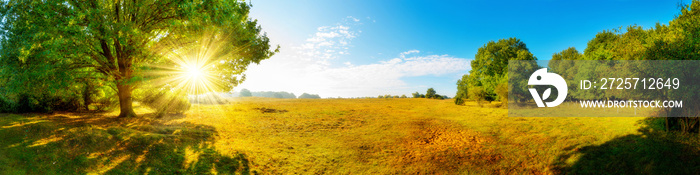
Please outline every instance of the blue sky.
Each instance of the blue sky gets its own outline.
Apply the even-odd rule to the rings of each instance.
[[[324,97],[359,97],[389,94],[396,95],[407,94],[418,91],[423,93],[431,86],[440,94],[452,96],[456,93],[456,81],[471,69],[469,64],[479,48],[489,41],[511,37],[515,37],[526,43],[531,52],[540,60],[550,59],[552,54],[573,46],[583,52],[588,41],[601,31],[637,24],[649,29],[657,23],[667,24],[678,12],[677,1],[563,1],[550,0],[530,1],[402,1],[384,0],[322,1],[300,0],[296,1],[254,0],[250,18],[257,19],[273,44],[281,46],[281,52],[257,65],[251,65],[246,72],[247,80],[236,89],[247,88],[253,91],[288,91],[299,95],[304,92],[318,94]]]

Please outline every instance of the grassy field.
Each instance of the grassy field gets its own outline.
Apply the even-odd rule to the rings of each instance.
[[[0,114],[0,174],[73,174],[77,173],[118,174],[188,174],[192,173],[245,174],[503,174],[693,174],[700,172],[700,141],[697,136],[660,132],[661,119],[622,117],[598,118],[586,117],[532,117],[528,118],[508,117],[506,109],[486,106],[482,108],[471,102],[464,106],[457,106],[450,100],[410,99],[321,99],[313,100],[291,99],[240,98],[226,105],[194,105],[188,113],[155,118],[148,109],[138,108],[139,118],[115,119],[115,113]]]

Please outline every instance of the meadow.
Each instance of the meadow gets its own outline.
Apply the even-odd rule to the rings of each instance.
[[[236,98],[224,105],[195,105],[185,114],[171,114],[158,118],[150,110],[136,105],[137,118],[116,118],[117,112],[96,113],[0,114],[0,174],[209,174],[502,174],[693,174],[700,171],[700,141],[696,135],[664,132],[660,129],[663,119],[638,117],[508,117],[506,109],[490,103],[481,108],[474,102],[468,102],[463,106],[454,105],[453,100],[413,99],[279,99],[250,97]]]

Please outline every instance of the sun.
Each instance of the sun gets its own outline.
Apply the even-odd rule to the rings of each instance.
[[[191,80],[198,80],[202,78],[203,78],[204,73],[202,69],[201,68],[196,66],[197,65],[186,65],[185,72],[186,76]]]
[[[180,84],[178,88],[185,90],[190,94],[197,94],[209,92],[215,89],[213,88],[214,84],[213,81],[215,78],[209,73],[207,64],[198,64],[199,62],[192,60],[182,61],[179,67],[180,67],[179,75],[177,79],[180,79]]]
[[[171,91],[177,93],[182,93],[188,95],[200,95],[212,93],[219,93],[228,90],[231,84],[226,81],[232,78],[231,73],[227,72],[225,59],[231,57],[230,53],[224,53],[220,52],[221,46],[215,41],[208,37],[204,37],[200,43],[204,45],[196,45],[179,47],[180,44],[171,44],[178,47],[172,48],[171,52],[165,52],[163,62],[152,64],[152,68],[148,72],[149,77],[153,77],[150,81],[149,86],[156,88],[167,88]]]

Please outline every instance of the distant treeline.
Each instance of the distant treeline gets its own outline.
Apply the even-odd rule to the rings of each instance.
[[[298,97],[293,93],[282,91],[277,92],[273,91],[263,91],[251,92],[251,91],[247,89],[243,89],[238,93],[238,97],[257,97],[278,98],[282,98],[293,99]],[[318,99],[322,98],[319,95],[315,94],[310,94],[304,93],[297,98]]]
[[[293,99],[297,97],[296,96],[295,94],[282,91],[278,92],[270,91],[262,91],[260,92],[252,92],[252,96],[259,97],[278,98],[289,98]]]

